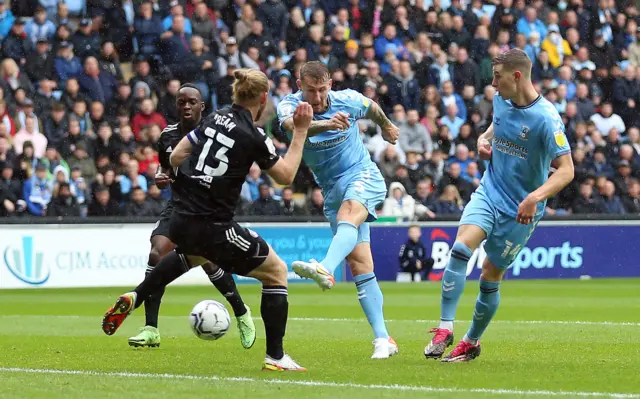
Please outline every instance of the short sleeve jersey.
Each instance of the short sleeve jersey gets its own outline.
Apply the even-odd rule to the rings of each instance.
[[[264,170],[269,169],[275,165],[280,158],[272,141],[262,129],[255,127],[251,114],[246,108],[235,105],[217,111],[202,120],[198,127],[187,135],[193,146],[192,153],[177,170],[176,179],[173,185],[175,212],[182,214],[205,216],[223,222],[232,221],[242,186],[251,166],[255,162]]]

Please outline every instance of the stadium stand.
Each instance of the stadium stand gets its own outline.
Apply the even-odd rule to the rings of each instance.
[[[640,30],[636,2],[625,0],[368,0],[171,0],[70,0],[64,1],[0,0],[0,216],[31,219],[43,216],[118,216],[134,218],[158,215],[171,194],[152,184],[159,160],[154,146],[164,126],[176,122],[175,94],[180,84],[190,81],[199,86],[210,110],[229,105],[233,69],[241,67],[263,70],[272,81],[270,105],[259,123],[273,138],[279,152],[286,152],[288,140],[275,119],[275,107],[284,96],[297,90],[296,77],[302,62],[319,59],[330,67],[335,89],[353,88],[379,103],[401,130],[401,139],[395,147],[384,142],[374,123],[359,121],[362,138],[386,178],[390,196],[380,207],[380,216],[416,220],[459,215],[488,165],[477,159],[476,140],[492,120],[491,59],[502,51],[516,46],[533,58],[533,77],[538,90],[561,112],[572,147],[576,173],[575,181],[548,203],[547,215],[592,214],[640,214],[640,67]],[[238,215],[300,217],[321,215],[322,197],[307,167],[302,167],[290,191],[276,185],[255,166],[246,178]]]

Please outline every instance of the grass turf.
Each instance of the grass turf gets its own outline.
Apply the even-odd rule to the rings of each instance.
[[[310,370],[306,373],[269,373],[260,371],[264,353],[264,334],[261,321],[256,322],[259,338],[251,351],[242,349],[234,326],[223,339],[209,343],[198,339],[191,333],[187,321],[190,308],[203,298],[224,301],[213,287],[169,287],[159,316],[162,341],[160,349],[134,349],[127,346],[126,338],[135,334],[144,321],[142,308],[136,311],[112,338],[103,334],[100,328],[102,314],[124,290],[118,288],[15,290],[0,291],[0,398],[154,398],[159,397],[270,398],[275,395],[294,398],[379,398],[469,397],[574,396],[569,392],[609,395],[616,392],[640,398],[638,342],[640,306],[637,280],[509,281],[503,284],[501,307],[482,341],[482,355],[472,363],[446,364],[426,360],[422,353],[430,329],[439,315],[440,287],[436,284],[382,284],[388,329],[400,346],[400,354],[383,362],[370,360],[373,339],[351,284],[341,284],[325,294],[312,284],[295,284],[290,287],[290,315],[284,350]],[[460,339],[466,330],[478,289],[476,283],[470,282],[459,306],[455,340]],[[243,284],[238,287],[255,316],[259,316],[260,286]]]

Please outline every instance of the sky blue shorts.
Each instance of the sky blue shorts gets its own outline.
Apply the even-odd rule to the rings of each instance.
[[[535,217],[533,223],[526,225],[517,222],[516,218],[497,209],[483,191],[479,190],[473,193],[470,201],[464,209],[459,225],[475,225],[483,229],[487,236],[484,249],[490,262],[503,270],[508,268],[528,241],[541,218],[542,214]]]
[[[337,214],[343,202],[347,200],[355,200],[364,205],[367,209],[369,214],[365,222],[359,227],[358,242],[370,242],[370,230],[369,223],[377,219],[375,208],[386,199],[387,191],[385,181],[376,165],[364,169],[357,173],[348,174],[343,176],[331,187],[323,191],[324,199],[324,212],[331,225],[334,236],[337,229]]]

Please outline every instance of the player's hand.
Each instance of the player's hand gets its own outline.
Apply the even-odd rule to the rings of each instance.
[[[518,209],[518,213],[516,219],[518,223],[527,225],[532,223],[536,212],[536,207],[537,203],[532,197],[528,196],[520,203]]]
[[[332,130],[345,130],[349,128],[350,126],[349,116],[347,113],[341,112],[337,112],[330,120],[330,122],[332,126]]]
[[[163,173],[158,173],[160,174],[156,174],[154,179],[155,181],[156,186],[160,189],[164,189],[168,187],[171,183],[171,179],[168,175]]]
[[[382,135],[383,139],[391,144],[395,145],[399,137],[399,132],[400,134],[399,128],[393,124],[391,124],[382,129]]]
[[[311,105],[306,102],[301,102],[296,108],[293,117],[294,126],[295,130],[303,131],[307,131],[310,125],[313,118],[313,109]]]
[[[491,143],[487,140],[481,137],[478,141],[478,154],[481,160],[490,160],[492,155],[492,148]]]

